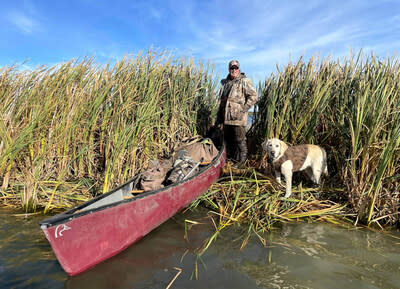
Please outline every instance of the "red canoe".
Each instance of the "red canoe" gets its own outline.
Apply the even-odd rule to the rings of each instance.
[[[131,194],[136,178],[107,193],[99,196],[66,212],[54,216],[40,223],[42,229],[62,267],[71,276],[78,274],[122,251],[160,225],[189,204],[207,190],[211,184],[217,180],[225,163],[226,154],[223,148],[212,163],[202,168],[199,173],[189,178],[158,190],[135,195]]]

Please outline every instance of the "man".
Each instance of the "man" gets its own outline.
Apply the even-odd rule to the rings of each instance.
[[[220,82],[222,86],[219,94],[220,102],[216,122],[216,126],[224,129],[224,137],[227,147],[228,158],[232,158],[239,162],[236,166],[242,166],[247,158],[247,149],[246,130],[248,115],[248,110],[257,102],[257,93],[251,81],[240,70],[240,63],[236,60],[229,61],[229,73],[227,77]]]

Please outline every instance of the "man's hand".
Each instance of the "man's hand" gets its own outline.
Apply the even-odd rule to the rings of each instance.
[[[243,108],[242,113],[247,113],[250,108],[246,103]]]

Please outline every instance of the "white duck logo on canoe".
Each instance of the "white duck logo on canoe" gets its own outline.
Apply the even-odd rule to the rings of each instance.
[[[61,225],[58,225],[55,230],[55,238],[61,237],[63,236],[63,232],[67,230],[69,230],[72,228],[64,224]]]

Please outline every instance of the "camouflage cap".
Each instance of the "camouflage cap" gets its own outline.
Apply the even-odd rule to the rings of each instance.
[[[240,68],[240,64],[238,60],[231,60],[229,63],[229,68],[231,68],[233,66],[238,66],[236,67]]]

